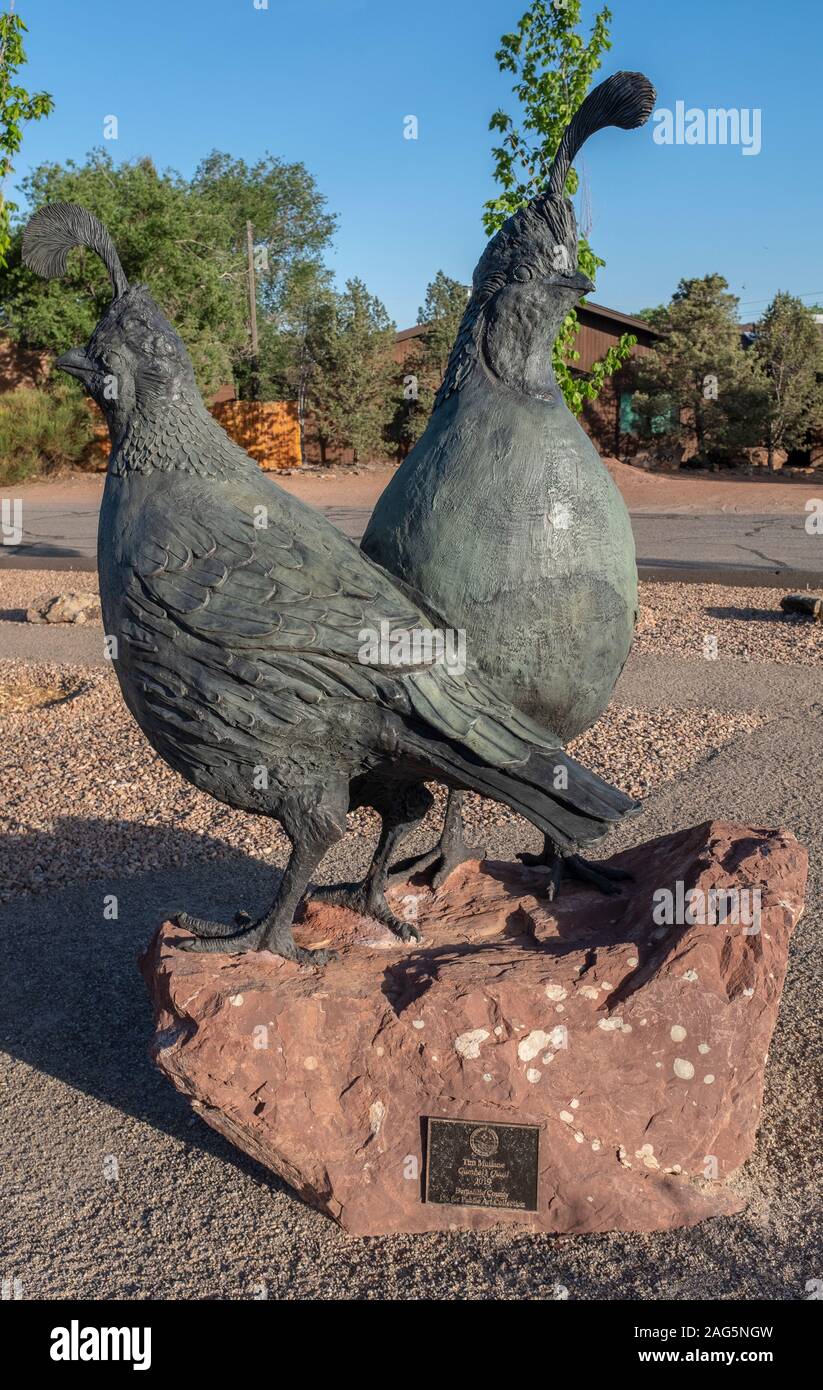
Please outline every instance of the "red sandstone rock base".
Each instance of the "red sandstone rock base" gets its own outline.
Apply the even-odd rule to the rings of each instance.
[[[609,861],[636,876],[617,899],[568,883],[554,906],[538,899],[543,873],[493,861],[460,866],[437,896],[412,885],[391,893],[396,911],[417,912],[423,943],[406,947],[375,923],[326,906],[309,907],[296,934],[303,945],[334,944],[341,956],[324,970],[296,966],[266,952],[241,956],[190,954],[174,949],[184,933],[168,922],[160,927],[141,964],[156,1009],[155,1061],[206,1121],[355,1235],[512,1225],[552,1232],[667,1229],[743,1208],[727,1179],[752,1151],[759,1119],[764,1067],[780,999],[791,932],[802,911],[808,856],[791,833],[711,822],[640,846]],[[537,1213],[427,1204],[422,1200],[424,1124],[424,1116],[535,1124],[541,1127]],[[661,926],[654,916],[655,893],[668,887],[676,903],[678,880],[684,890],[718,887],[761,891],[760,922]]]

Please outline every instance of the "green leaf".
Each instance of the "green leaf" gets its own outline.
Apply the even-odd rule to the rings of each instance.
[[[613,15],[606,5],[595,15],[588,39],[580,32],[581,0],[569,0],[561,6],[545,0],[535,0],[519,19],[516,33],[503,35],[495,57],[500,71],[515,75],[512,89],[520,108],[520,126],[502,109],[493,113],[489,128],[505,135],[505,145],[493,148],[494,176],[503,193],[485,202],[482,217],[485,232],[491,237],[513,213],[530,201],[539,190],[568,123],[586,95],[604,54],[611,46],[609,27]],[[580,359],[573,346],[577,325],[576,316],[568,316],[553,350],[553,367],[569,408],[578,415],[586,398],[594,399],[612,373],[626,360],[621,349],[613,348],[584,385],[570,373],[567,363]],[[594,280],[597,269],[606,263],[581,238],[578,259],[580,269]],[[578,187],[578,175],[571,169],[567,181],[567,193],[572,196]],[[534,132],[539,138],[536,143],[525,140],[523,132]]]

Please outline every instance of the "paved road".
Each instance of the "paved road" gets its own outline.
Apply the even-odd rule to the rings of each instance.
[[[688,579],[697,582],[720,582],[786,587],[823,584],[823,535],[811,535],[805,530],[806,514],[793,515],[689,514],[640,512],[632,515],[641,577],[666,581]],[[21,544],[0,546],[0,566],[85,570],[94,569],[98,507],[88,501],[60,508],[53,504],[27,502],[23,509]],[[369,516],[368,508],[327,506],[322,511],[351,538],[359,541]]]
[[[688,579],[697,582],[720,582],[774,586],[819,586],[823,581],[823,535],[811,534],[806,530],[806,514],[784,515],[633,513],[632,520],[641,577],[662,580]]]

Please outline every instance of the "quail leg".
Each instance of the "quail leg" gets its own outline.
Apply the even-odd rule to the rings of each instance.
[[[541,854],[520,853],[516,856],[525,866],[548,868],[550,872],[543,894],[550,902],[559,894],[562,878],[567,877],[589,884],[606,896],[616,896],[620,891],[618,884],[625,881],[634,881],[632,875],[626,871],[598,862],[593,863],[576,854],[562,856],[546,836]]]
[[[328,848],[340,838],[340,829],[329,816],[318,816],[315,822],[307,822],[300,833],[295,832],[292,853],[282,876],[277,895],[269,911],[257,921],[242,927],[236,918],[233,927],[180,913],[176,924],[193,933],[193,938],[179,943],[179,948],[185,951],[234,954],[266,949],[285,958],[303,964],[324,965],[337,954],[333,951],[303,949],[295,943],[292,930],[294,915],[305,894],[311,876]]]
[[[205,937],[230,937],[238,934],[240,930],[253,925],[253,917],[244,909],[239,909],[234,915],[233,924],[227,924],[195,916],[184,911],[177,914],[174,919],[179,927],[191,932],[195,935]]]
[[[402,793],[394,802],[378,808],[382,817],[381,835],[369,868],[362,883],[342,883],[318,887],[313,890],[312,897],[350,910],[372,918],[386,925],[404,942],[420,939],[420,931],[414,924],[399,917],[391,911],[385,897],[385,887],[388,875],[388,865],[402,837],[410,827],[418,822],[431,804],[431,797],[422,786],[413,786]]]
[[[389,875],[391,881],[404,881],[429,869],[434,869],[431,885],[435,892],[439,890],[453,871],[463,862],[484,859],[483,847],[471,847],[465,842],[462,810],[465,793],[453,790],[449,796],[444,824],[439,841],[431,851],[421,855],[400,861],[393,866]]]
[[[181,913],[176,918],[177,925],[195,934],[193,938],[178,943],[179,949],[193,953],[215,953],[236,954],[265,949],[302,964],[324,965],[337,956],[335,952],[322,949],[310,950],[298,947],[293,938],[290,918],[285,925],[270,913],[244,930]]]
[[[347,909],[360,915],[369,917],[385,925],[404,942],[421,939],[419,929],[413,924],[400,918],[391,911],[381,888],[365,880],[361,882],[346,882],[316,887],[312,890],[311,898]]]

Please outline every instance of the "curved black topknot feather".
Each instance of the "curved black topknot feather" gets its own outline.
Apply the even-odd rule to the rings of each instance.
[[[552,165],[549,182],[548,196],[555,198],[563,196],[567,175],[575,157],[586,140],[599,129],[612,125],[625,129],[637,128],[647,121],[654,108],[656,93],[654,86],[642,73],[621,71],[608,78],[589,93],[565,130]]]
[[[98,254],[109,274],[116,298],[128,289],[128,283],[110,235],[101,222],[91,212],[79,205],[59,202],[45,205],[32,216],[23,235],[22,253],[24,264],[44,278],[57,278],[65,274],[68,254],[75,246],[86,246]]]

